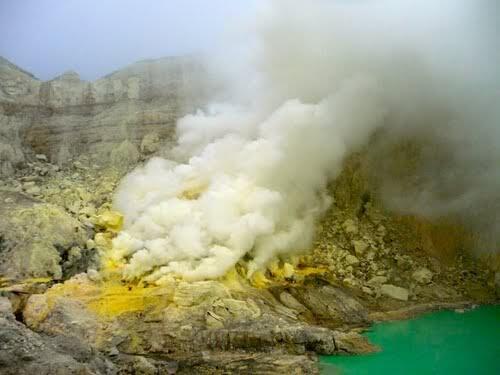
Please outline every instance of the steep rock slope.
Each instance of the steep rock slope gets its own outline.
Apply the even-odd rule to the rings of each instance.
[[[205,72],[198,61],[190,57],[173,57],[139,62],[92,82],[81,81],[77,73],[70,71],[52,80],[43,82],[3,58],[0,59],[0,175],[12,174],[16,166],[33,159],[35,154],[45,154],[53,163],[62,164],[83,153],[90,154],[102,163],[109,160],[111,151],[125,140],[139,148],[145,136],[146,141],[157,138],[163,139],[171,137],[176,119],[199,105],[205,95]]]

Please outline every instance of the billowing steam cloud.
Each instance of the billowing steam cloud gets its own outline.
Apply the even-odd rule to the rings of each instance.
[[[496,57],[488,49],[487,35],[474,23],[481,19],[484,7],[464,1],[337,1],[288,0],[265,3],[256,17],[254,39],[248,42],[248,49],[225,49],[224,59],[213,59],[228,69],[226,95],[233,100],[183,118],[178,121],[178,144],[170,161],[156,157],[124,178],[114,204],[126,216],[125,228],[114,241],[114,256],[127,262],[125,276],[131,278],[147,275],[151,281],[172,273],[190,280],[219,277],[244,258],[250,261],[249,274],[264,266],[273,257],[306,249],[311,243],[315,221],[330,204],[330,198],[325,193],[326,183],[338,175],[344,156],[367,143],[376,129],[385,129],[389,138],[424,133],[455,150],[463,143],[461,137],[486,132],[486,138],[498,135],[498,112],[488,100],[498,96],[498,65],[490,64]],[[486,168],[496,167],[488,188],[499,186],[498,157],[500,153],[494,141],[486,152]],[[393,204],[404,210],[417,210],[395,199]],[[469,195],[474,186],[458,180]],[[450,202],[443,202],[437,210],[448,211]],[[435,198],[428,189],[426,206]],[[468,160],[478,153],[472,152],[463,154]],[[471,142],[481,142],[483,135],[472,138]]]

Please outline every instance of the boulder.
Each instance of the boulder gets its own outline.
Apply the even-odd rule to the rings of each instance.
[[[346,219],[342,225],[342,227],[346,233],[351,234],[357,234],[359,230],[357,225],[355,221],[351,219]]]
[[[407,301],[409,293],[407,289],[389,284],[385,284],[381,286],[380,290],[381,294],[385,295],[394,299],[400,300],[403,301]]]
[[[353,240],[352,243],[356,254],[359,255],[363,254],[368,249],[369,245],[368,243],[362,240]]]
[[[371,286],[379,286],[386,283],[388,280],[388,278],[384,276],[378,275],[380,276],[375,276],[370,279],[367,283]]]
[[[355,297],[351,295],[345,290],[329,285],[308,285],[303,287],[291,288],[287,290],[294,298],[309,310],[316,319],[328,325],[358,324],[362,324],[368,322],[368,313],[366,309]]]
[[[350,266],[359,264],[359,259],[353,255],[349,254],[350,255],[347,255],[345,259],[347,264],[350,265]]]
[[[412,277],[417,283],[422,284],[428,284],[432,281],[433,275],[433,274],[429,269],[425,268],[421,268],[417,270],[412,274]]]
[[[0,201],[5,203],[0,204],[0,274],[11,279],[19,279],[49,277],[55,279],[60,279],[85,270],[95,254],[92,251],[76,254],[74,247],[83,248],[86,240],[86,232],[79,222],[57,206],[40,202],[19,193],[0,191]]]

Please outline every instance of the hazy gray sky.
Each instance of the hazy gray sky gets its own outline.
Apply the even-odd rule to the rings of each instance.
[[[141,59],[193,53],[216,46],[220,34],[227,23],[252,10],[256,0],[231,1],[227,0],[0,0],[0,55],[5,57],[22,68],[31,72],[41,79],[50,79],[69,69],[77,71],[83,79],[94,79]]]

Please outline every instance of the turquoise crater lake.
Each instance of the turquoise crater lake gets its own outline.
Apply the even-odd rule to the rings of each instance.
[[[373,343],[381,347],[382,351],[378,353],[359,356],[323,356],[320,360],[322,375],[344,374],[349,375],[376,374],[470,374],[474,375],[487,374],[500,374],[500,305],[485,306],[461,313],[453,311],[443,311],[426,314],[414,320],[377,323],[365,335]]]

